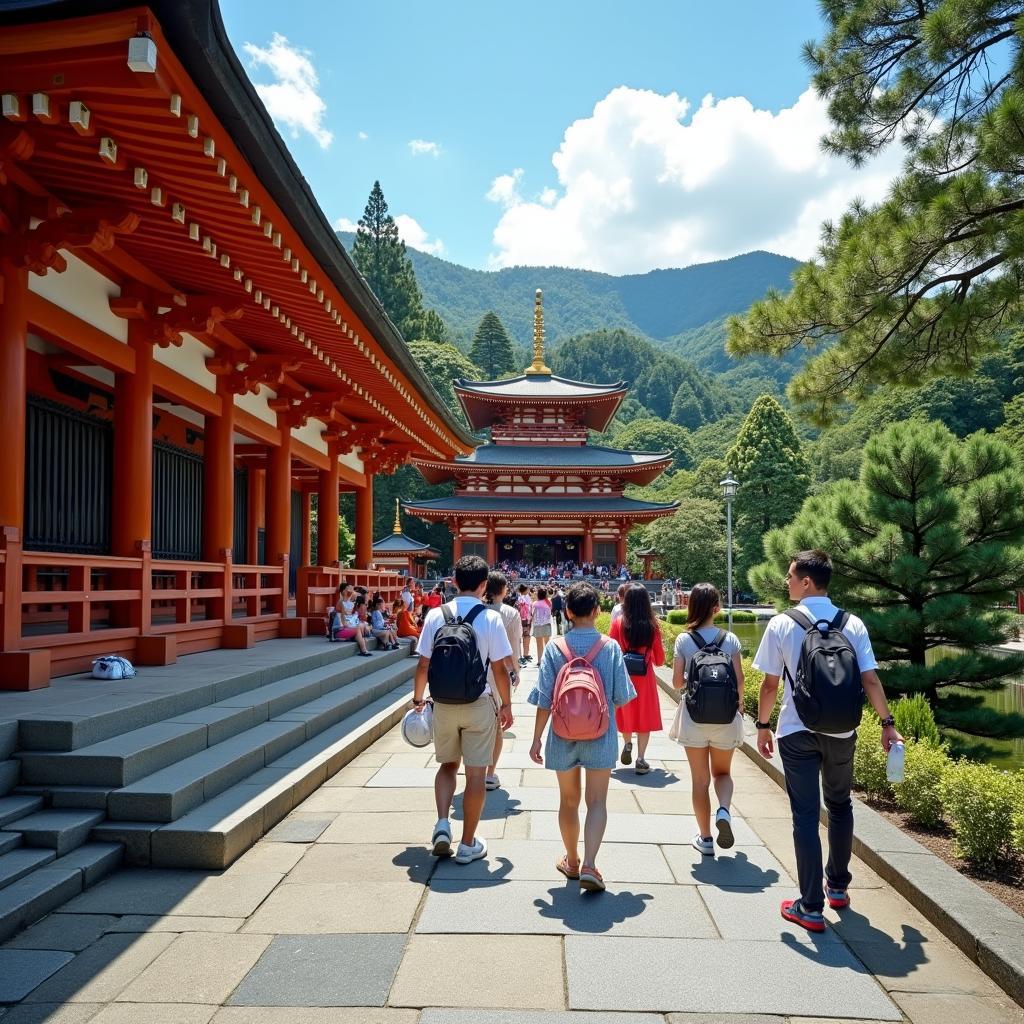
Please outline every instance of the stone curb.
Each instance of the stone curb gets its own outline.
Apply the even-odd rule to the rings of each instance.
[[[854,796],[856,825],[853,852],[905,898],[1019,1004],[1024,1006],[1024,923],[1019,916],[982,888],[957,871]],[[752,722],[745,716],[744,753],[784,790],[785,785],[781,759],[777,752],[771,760],[763,758],[756,749]],[[664,668],[656,671],[660,688],[678,704],[680,694],[671,687],[671,678]],[[826,810],[822,807],[820,813],[822,824],[827,823]]]

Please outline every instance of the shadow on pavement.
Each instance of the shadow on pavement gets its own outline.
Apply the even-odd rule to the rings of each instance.
[[[674,772],[656,768],[652,768],[648,774],[642,775],[636,774],[632,767],[614,769],[611,774],[612,779],[641,788],[659,789],[682,782]]]
[[[569,882],[562,887],[550,889],[551,903],[539,898],[533,902],[541,917],[561,921],[574,933],[601,933],[609,931],[615,925],[642,914],[645,910],[647,902],[653,898],[651,894],[640,893],[636,894],[628,891],[595,893],[581,893],[577,882]]]
[[[766,870],[751,862],[745,852],[740,851],[730,857],[707,858],[691,866],[691,876],[696,882],[720,888],[738,888],[764,890],[778,883],[781,879],[777,870],[770,868]]]
[[[508,793],[501,789],[487,792],[481,820],[501,820],[512,814],[517,813],[521,803],[519,799],[509,797]],[[453,799],[453,811],[451,816],[453,820],[463,820],[463,792],[459,791]]]
[[[405,867],[410,880],[416,884],[426,884],[435,872],[438,861],[425,846],[410,846],[392,858],[392,863],[400,867]]]

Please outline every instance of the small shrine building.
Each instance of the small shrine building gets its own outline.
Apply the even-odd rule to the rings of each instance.
[[[395,520],[392,533],[374,543],[372,552],[375,566],[380,569],[410,576],[425,576],[426,566],[440,557],[440,553],[425,542],[418,541],[403,532],[400,519],[400,499],[396,499]]]
[[[355,491],[355,564],[347,578],[385,590],[402,582],[373,570],[373,480],[418,456],[443,461],[471,451],[475,440],[446,409],[343,248],[246,75],[226,35],[216,0],[40,1],[0,7],[0,689],[45,686],[51,676],[81,671],[99,654],[120,653],[141,664],[167,664],[180,654],[305,633],[335,590],[340,573],[336,530],[311,531],[311,504],[337,512],[339,489]]]
[[[616,565],[626,562],[626,534],[635,526],[675,512],[679,504],[647,502],[624,496],[627,484],[648,485],[672,464],[672,452],[635,452],[588,444],[588,431],[604,432],[629,389],[622,381],[608,386],[557,377],[545,363],[542,294],[538,289],[535,301],[533,362],[523,375],[501,381],[454,381],[455,392],[473,430],[490,430],[491,440],[468,455],[444,460],[417,455],[411,460],[430,484],[455,479],[454,497],[405,502],[404,510],[425,519],[445,522],[454,537],[454,560],[465,554],[479,554],[492,565],[507,560],[524,560],[532,564],[564,562]]]

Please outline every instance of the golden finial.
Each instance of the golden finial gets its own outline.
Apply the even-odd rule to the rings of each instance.
[[[393,528],[393,534],[398,535],[402,534],[402,529],[400,521],[400,498],[395,498],[395,520]]]
[[[534,330],[534,357],[531,366],[526,370],[526,374],[551,375],[552,371],[544,362],[544,324],[542,300],[542,291],[537,289],[535,295]]]

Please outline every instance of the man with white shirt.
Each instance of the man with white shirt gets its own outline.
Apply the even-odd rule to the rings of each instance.
[[[454,568],[458,595],[448,604],[428,612],[416,649],[420,657],[415,676],[413,706],[423,709],[435,636],[445,622],[445,610],[472,627],[479,659],[481,695],[470,703],[433,703],[435,758],[440,764],[435,779],[435,795],[438,817],[432,836],[432,850],[435,856],[447,856],[451,852],[452,832],[448,816],[456,789],[460,761],[465,763],[466,777],[463,805],[463,835],[454,860],[462,865],[486,856],[486,842],[475,835],[485,802],[485,774],[492,760],[497,729],[507,730],[512,724],[510,681],[505,661],[513,654],[500,615],[480,601],[487,584],[489,565],[479,556],[464,556]],[[498,701],[491,696],[492,684],[498,690]],[[493,676],[493,684],[486,679],[488,666]]]
[[[782,917],[813,932],[825,931],[823,912],[825,897],[833,910],[849,906],[850,863],[854,825],[851,792],[856,731],[835,734],[813,731],[806,726],[794,706],[793,687],[807,630],[785,612],[770,619],[752,665],[765,674],[759,696],[757,746],[763,757],[771,758],[775,746],[768,720],[775,704],[780,678],[784,678],[784,693],[775,736],[783,763],[792,813],[800,898],[782,902]],[[844,621],[827,593],[833,566],[827,553],[812,549],[793,555],[786,578],[790,600],[796,602],[796,611],[812,624],[826,621],[838,627],[854,649],[863,689],[883,723],[882,746],[886,751],[902,738],[895,728],[883,690],[867,629],[859,618],[850,614]],[[828,816],[829,859],[823,873],[819,823],[819,792],[823,793]]]

